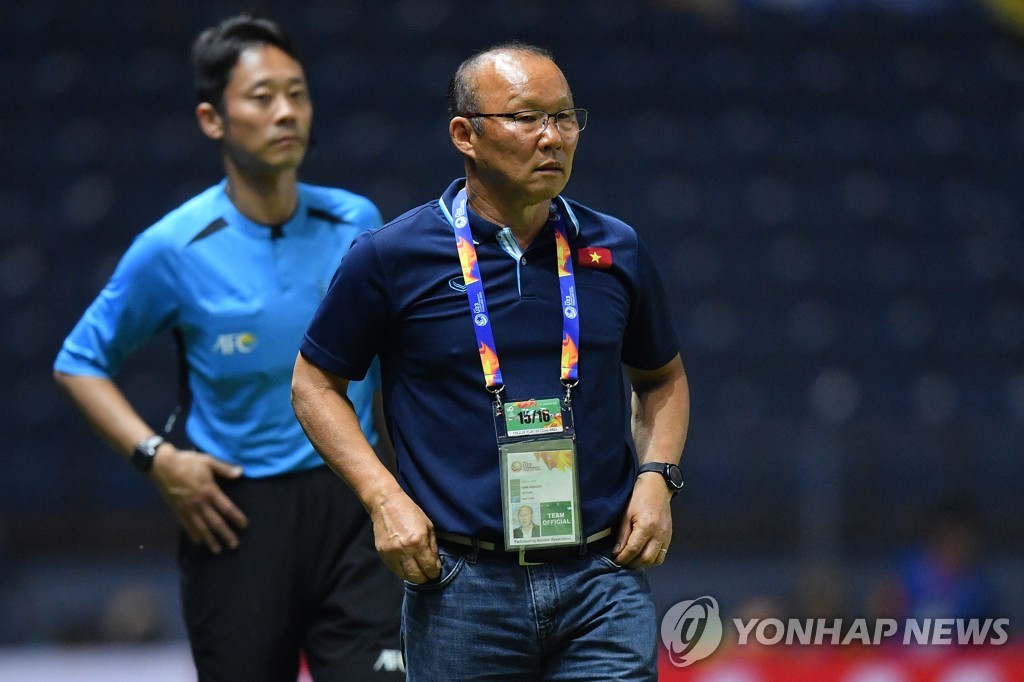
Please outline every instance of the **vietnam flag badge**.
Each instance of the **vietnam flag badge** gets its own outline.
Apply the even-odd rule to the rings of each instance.
[[[600,269],[609,269],[612,265],[612,255],[609,249],[601,247],[584,247],[577,250],[577,262],[579,266]]]

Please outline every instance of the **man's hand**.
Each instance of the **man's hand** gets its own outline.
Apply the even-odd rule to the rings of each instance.
[[[398,491],[391,494],[370,510],[374,531],[376,548],[383,561],[392,572],[407,581],[419,584],[439,577],[441,566],[432,522],[406,493]]]
[[[225,545],[231,549],[237,548],[239,541],[236,530],[244,529],[248,523],[247,518],[215,482],[217,477],[235,479],[242,475],[241,467],[229,465],[209,455],[190,450],[179,450],[169,443],[164,443],[157,451],[150,474],[161,495],[177,516],[191,540],[197,544],[205,544],[213,554],[219,554]]]
[[[664,564],[672,537],[672,520],[670,504],[672,496],[661,476],[656,474],[644,474],[637,477],[620,529],[617,542],[613,550],[615,563],[635,569]]]

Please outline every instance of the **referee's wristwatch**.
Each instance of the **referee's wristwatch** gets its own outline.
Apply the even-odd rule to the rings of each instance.
[[[679,492],[684,486],[684,480],[682,472],[678,465],[670,463],[658,462],[649,462],[642,465],[639,470],[639,474],[650,472],[661,474],[673,496]]]
[[[158,435],[153,435],[143,440],[136,445],[132,452],[130,461],[134,467],[144,474],[149,472],[152,468],[157,449],[165,442],[164,438]]]

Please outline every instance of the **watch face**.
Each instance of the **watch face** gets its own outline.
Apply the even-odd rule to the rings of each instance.
[[[677,490],[682,488],[684,484],[683,477],[680,468],[675,465],[668,465],[666,469],[667,478],[671,487]]]

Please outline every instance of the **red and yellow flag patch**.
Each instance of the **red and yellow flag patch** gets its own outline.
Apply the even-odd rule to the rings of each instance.
[[[609,249],[601,247],[586,247],[578,249],[577,254],[577,264],[583,267],[587,267],[599,269],[609,269],[612,265],[612,255]]]

